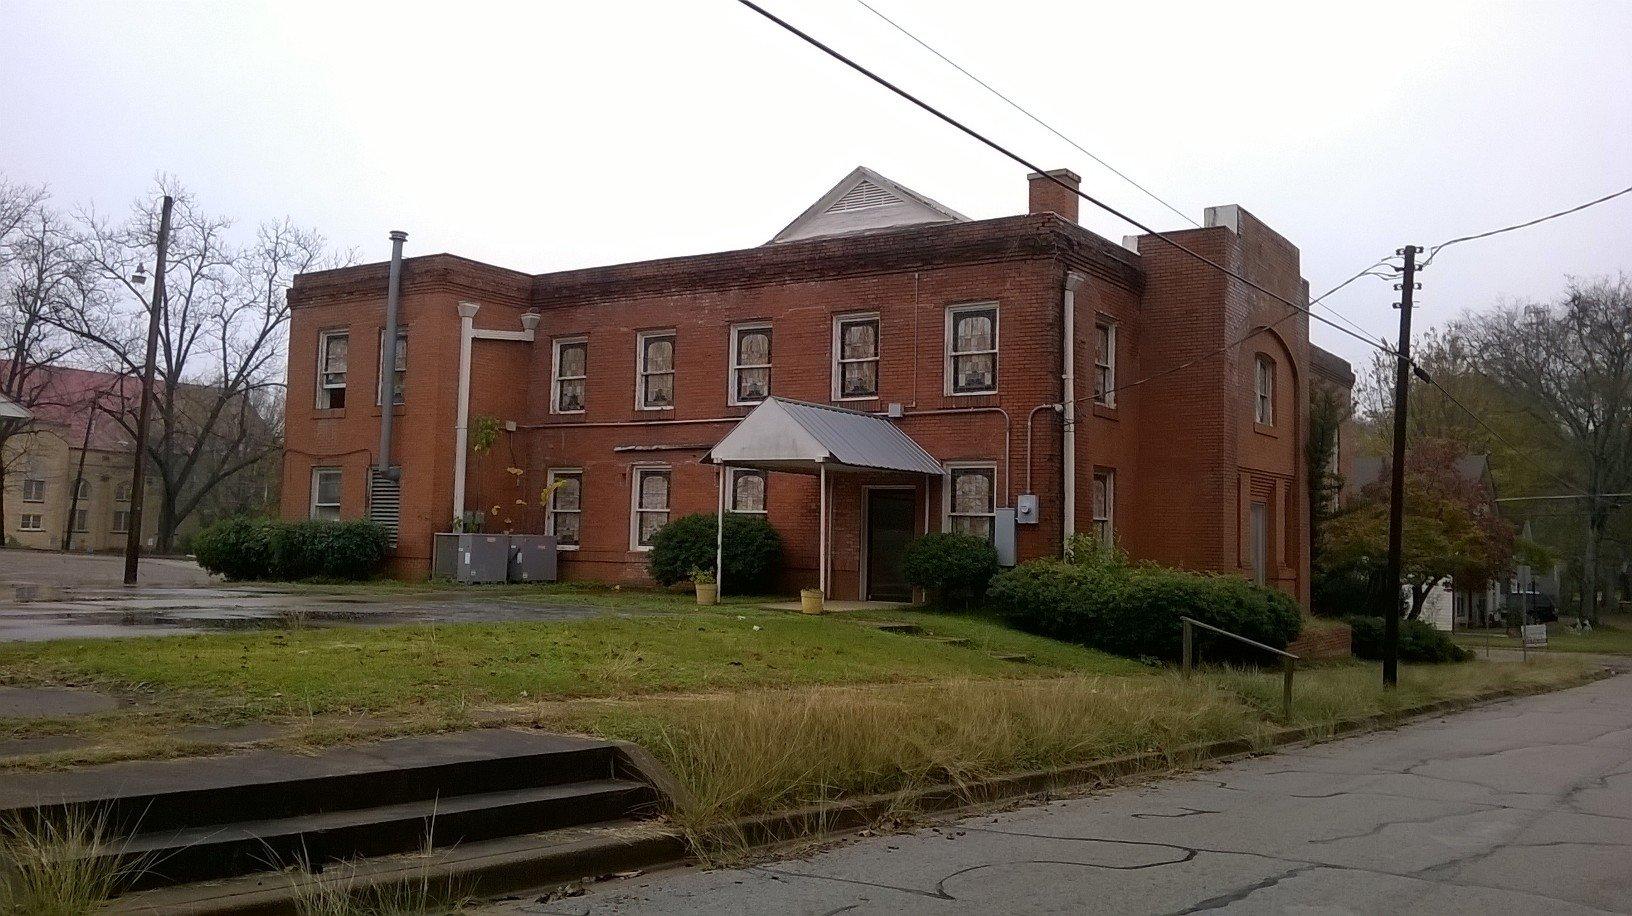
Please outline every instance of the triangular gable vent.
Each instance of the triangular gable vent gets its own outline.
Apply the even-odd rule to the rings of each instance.
[[[827,209],[828,214],[866,209],[900,202],[900,199],[883,188],[870,181],[862,180]]]

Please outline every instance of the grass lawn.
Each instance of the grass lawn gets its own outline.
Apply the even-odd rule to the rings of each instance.
[[[1632,655],[1632,615],[1618,614],[1606,614],[1601,616],[1601,622],[1590,634],[1580,635],[1571,632],[1570,627],[1576,618],[1569,616],[1548,624],[1548,649],[1554,651],[1616,655]],[[1461,644],[1477,652],[1488,644],[1492,648],[1519,648],[1519,641],[1516,636],[1509,636],[1504,629],[1490,630],[1462,630],[1452,635]]]
[[[1280,700],[1279,671],[1205,669],[1191,680],[1094,650],[1020,633],[987,616],[904,610],[878,616],[920,625],[921,636],[882,632],[862,617],[799,615],[738,603],[704,609],[673,593],[535,587],[502,592],[559,601],[603,601],[625,612],[577,621],[322,628],[0,645],[0,683],[94,685],[127,697],[132,705],[109,714],[62,721],[0,721],[0,737],[71,735],[89,740],[88,747],[24,758],[17,766],[53,766],[217,750],[223,738],[187,738],[189,726],[274,725],[273,744],[313,747],[359,737],[498,724],[523,725],[636,740],[665,761],[692,794],[675,819],[705,850],[731,845],[721,826],[744,814],[866,793],[895,791],[1144,751],[1162,752],[1182,766],[1187,745],[1224,738],[1264,739],[1274,728]],[[1400,690],[1383,692],[1377,665],[1357,662],[1309,667],[1296,674],[1294,722],[1318,726],[1445,698],[1476,696],[1504,686],[1559,684],[1579,679],[1593,667],[1587,660],[1557,655],[1529,662],[1404,667]]]
[[[79,735],[94,738],[97,746],[38,761],[61,763],[196,751],[174,737],[188,726],[281,725],[296,743],[322,744],[360,733],[427,730],[534,716],[548,704],[580,698],[630,698],[658,694],[714,693],[778,687],[1100,675],[1144,675],[1152,669],[1099,652],[1013,631],[994,621],[972,616],[904,612],[889,617],[920,622],[931,635],[968,639],[967,646],[884,632],[843,616],[812,617],[735,604],[703,610],[668,593],[604,591],[593,595],[641,613],[559,622],[313,628],[105,640],[0,644],[0,681],[12,684],[67,684],[100,686],[134,701],[128,709],[75,720],[0,722],[0,737]],[[580,594],[561,589],[540,600],[580,600]],[[1026,663],[998,660],[996,654],[1029,655]]]

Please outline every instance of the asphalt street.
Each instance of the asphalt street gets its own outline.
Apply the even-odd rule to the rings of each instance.
[[[1632,912],[1632,673],[1576,689],[1512,701],[1347,740],[1301,748],[1149,784],[843,844],[807,857],[727,870],[680,869],[594,885],[587,895],[553,901],[519,900],[493,907],[493,912],[588,916],[604,914],[835,914],[1100,913],[1296,913],[1571,914]]]

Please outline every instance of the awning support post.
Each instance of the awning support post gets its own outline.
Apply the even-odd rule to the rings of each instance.
[[[819,584],[824,600],[828,597],[828,539],[829,531],[828,508],[828,484],[826,463],[822,461],[819,465],[819,488],[820,492],[819,503],[819,560],[820,564]]]
[[[729,476],[727,466],[722,464],[719,468],[719,490],[716,541],[716,557],[715,576],[717,597],[723,597],[723,528],[726,503],[727,481]]]

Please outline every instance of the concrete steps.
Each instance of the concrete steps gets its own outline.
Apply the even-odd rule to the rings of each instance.
[[[615,744],[509,729],[492,730],[388,740],[308,757],[270,750],[216,758],[114,764],[60,773],[19,774],[0,789],[0,823],[11,817],[25,822],[90,813],[121,837],[104,855],[133,865],[136,888],[221,879],[297,865],[317,870],[331,863],[628,819],[653,814],[658,797],[652,786],[634,776]]]

